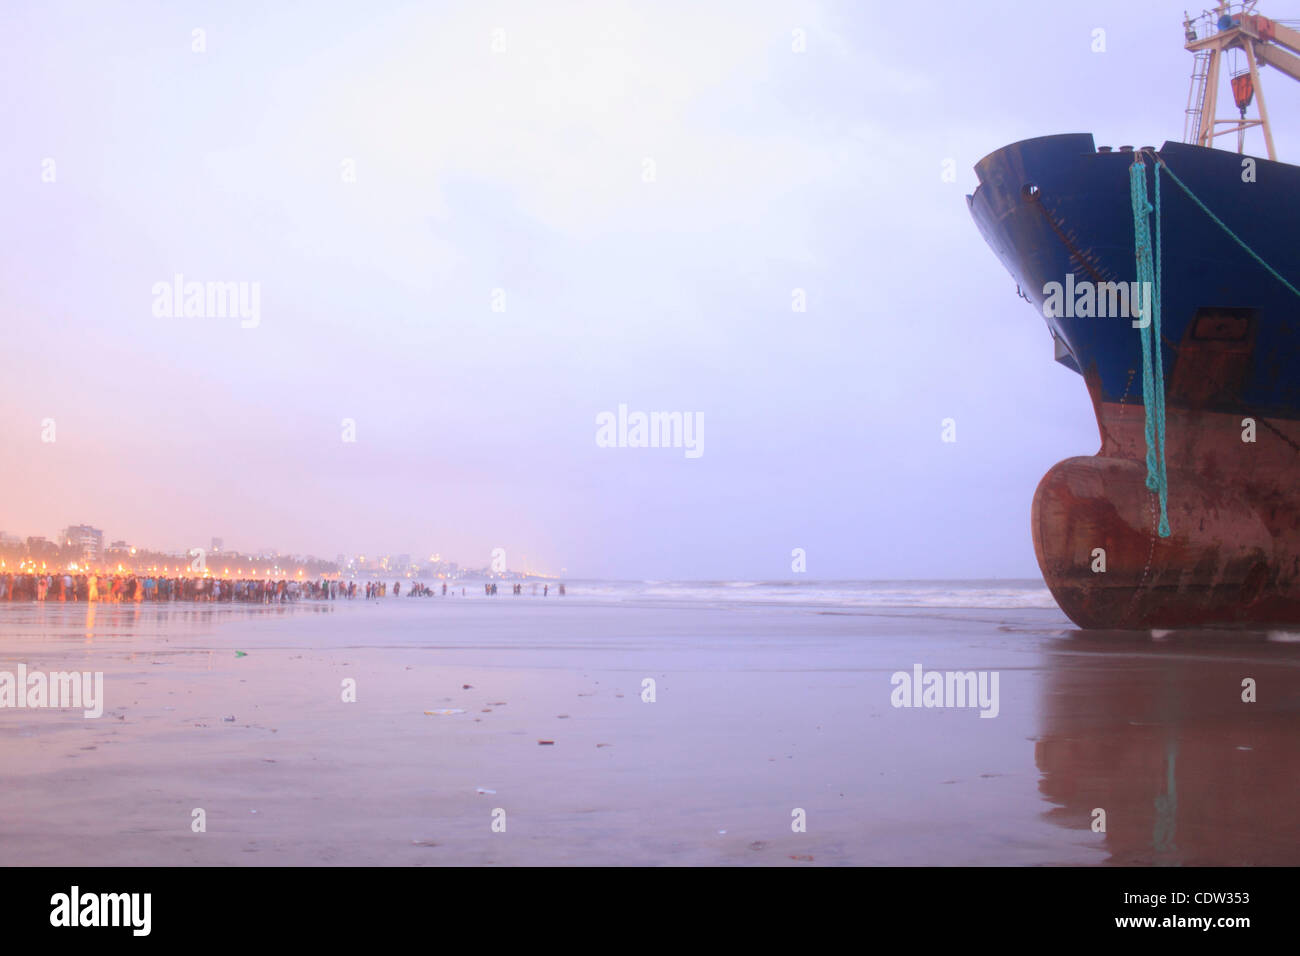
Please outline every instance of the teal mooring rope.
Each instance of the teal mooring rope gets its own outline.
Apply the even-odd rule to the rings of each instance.
[[[1134,221],[1137,278],[1140,283],[1149,283],[1153,292],[1149,319],[1141,330],[1147,475],[1146,484],[1149,490],[1158,493],[1160,505],[1159,533],[1161,537],[1170,537],[1167,509],[1168,486],[1165,457],[1165,436],[1166,416],[1162,353],[1161,313],[1162,257],[1161,251],[1162,221],[1160,170],[1164,171],[1189,198],[1244,251],[1291,292],[1300,298],[1300,290],[1265,261],[1212,212],[1170,168],[1159,155],[1152,153],[1154,164],[1154,208],[1147,200],[1146,165],[1138,159],[1130,168],[1130,190]],[[1155,224],[1154,254],[1149,219],[1153,211]]]
[[[1193,193],[1173,172],[1158,155],[1156,159],[1160,167],[1187,195],[1192,201],[1236,243],[1268,272],[1294,294],[1300,297],[1300,291],[1296,287],[1265,261],[1241,239]],[[1159,193],[1159,182],[1157,176],[1157,198]]]
[[[1161,199],[1158,167],[1155,178],[1155,207],[1147,199],[1146,164],[1137,160],[1130,168],[1130,189],[1134,223],[1138,290],[1151,289],[1150,312],[1140,330],[1143,371],[1142,381],[1145,421],[1147,488],[1158,494],[1160,507],[1159,536],[1168,538],[1171,533],[1167,513],[1168,486],[1165,459],[1165,395],[1161,349],[1161,253]],[[1149,216],[1154,210],[1156,226],[1154,264]]]

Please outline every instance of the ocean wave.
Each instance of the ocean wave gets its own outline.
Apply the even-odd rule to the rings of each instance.
[[[847,582],[661,581],[621,582],[586,581],[569,584],[568,591],[571,596],[626,601],[653,601],[729,605],[802,605],[836,607],[905,608],[1056,608],[1056,603],[1043,583],[1030,580],[1009,581]]]

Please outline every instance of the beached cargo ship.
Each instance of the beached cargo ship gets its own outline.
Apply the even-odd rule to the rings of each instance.
[[[1158,628],[1192,626],[1285,627],[1300,624],[1300,243],[1300,167],[1277,162],[1259,77],[1262,64],[1300,81],[1300,32],[1254,13],[1254,3],[1226,4],[1184,24],[1186,48],[1196,56],[1183,141],[1156,147],[1097,147],[1089,134],[1045,136],[1005,146],[976,166],[980,185],[967,201],[979,229],[1016,281],[1021,295],[1041,310],[1054,343],[1055,359],[1082,376],[1093,403],[1102,442],[1097,454],[1058,462],[1039,483],[1032,505],[1033,538],[1040,569],[1059,605],[1077,625],[1092,628]],[[1216,119],[1218,90],[1235,57],[1245,59],[1229,84],[1239,117]],[[1262,132],[1267,158],[1244,153],[1246,131]],[[1237,152],[1214,148],[1215,138],[1236,133]]]

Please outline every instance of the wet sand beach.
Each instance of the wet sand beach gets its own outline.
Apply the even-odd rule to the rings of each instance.
[[[0,604],[0,670],[103,671],[104,715],[86,720],[79,710],[0,709],[0,863],[7,865],[920,865],[1300,864],[1300,830],[1292,807],[1300,778],[1300,644],[1282,634],[1081,634],[1055,608],[902,608],[653,600],[595,601],[572,595],[562,600],[519,597],[307,603],[292,606]],[[998,673],[998,716],[983,719],[975,708],[894,707],[891,674],[931,669]],[[1257,702],[1241,701],[1243,678],[1255,680]],[[1105,809],[1106,833],[1091,829],[1095,808]],[[206,832],[192,831],[195,808],[203,810]],[[342,700],[348,678],[355,680],[356,702]],[[807,832],[791,830],[802,810]]]

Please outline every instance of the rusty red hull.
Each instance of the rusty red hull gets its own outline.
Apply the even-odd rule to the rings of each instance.
[[[1099,405],[1102,447],[1097,456],[1072,458],[1055,465],[1040,482],[1032,503],[1034,549],[1045,580],[1062,609],[1079,626],[1089,628],[1171,628],[1197,626],[1288,627],[1300,620],[1300,502],[1294,482],[1294,451],[1288,443],[1300,441],[1300,429],[1292,422],[1270,423],[1277,435],[1257,424],[1253,443],[1243,416],[1170,409],[1167,428],[1169,538],[1158,536],[1158,498],[1147,489],[1142,406]]]

